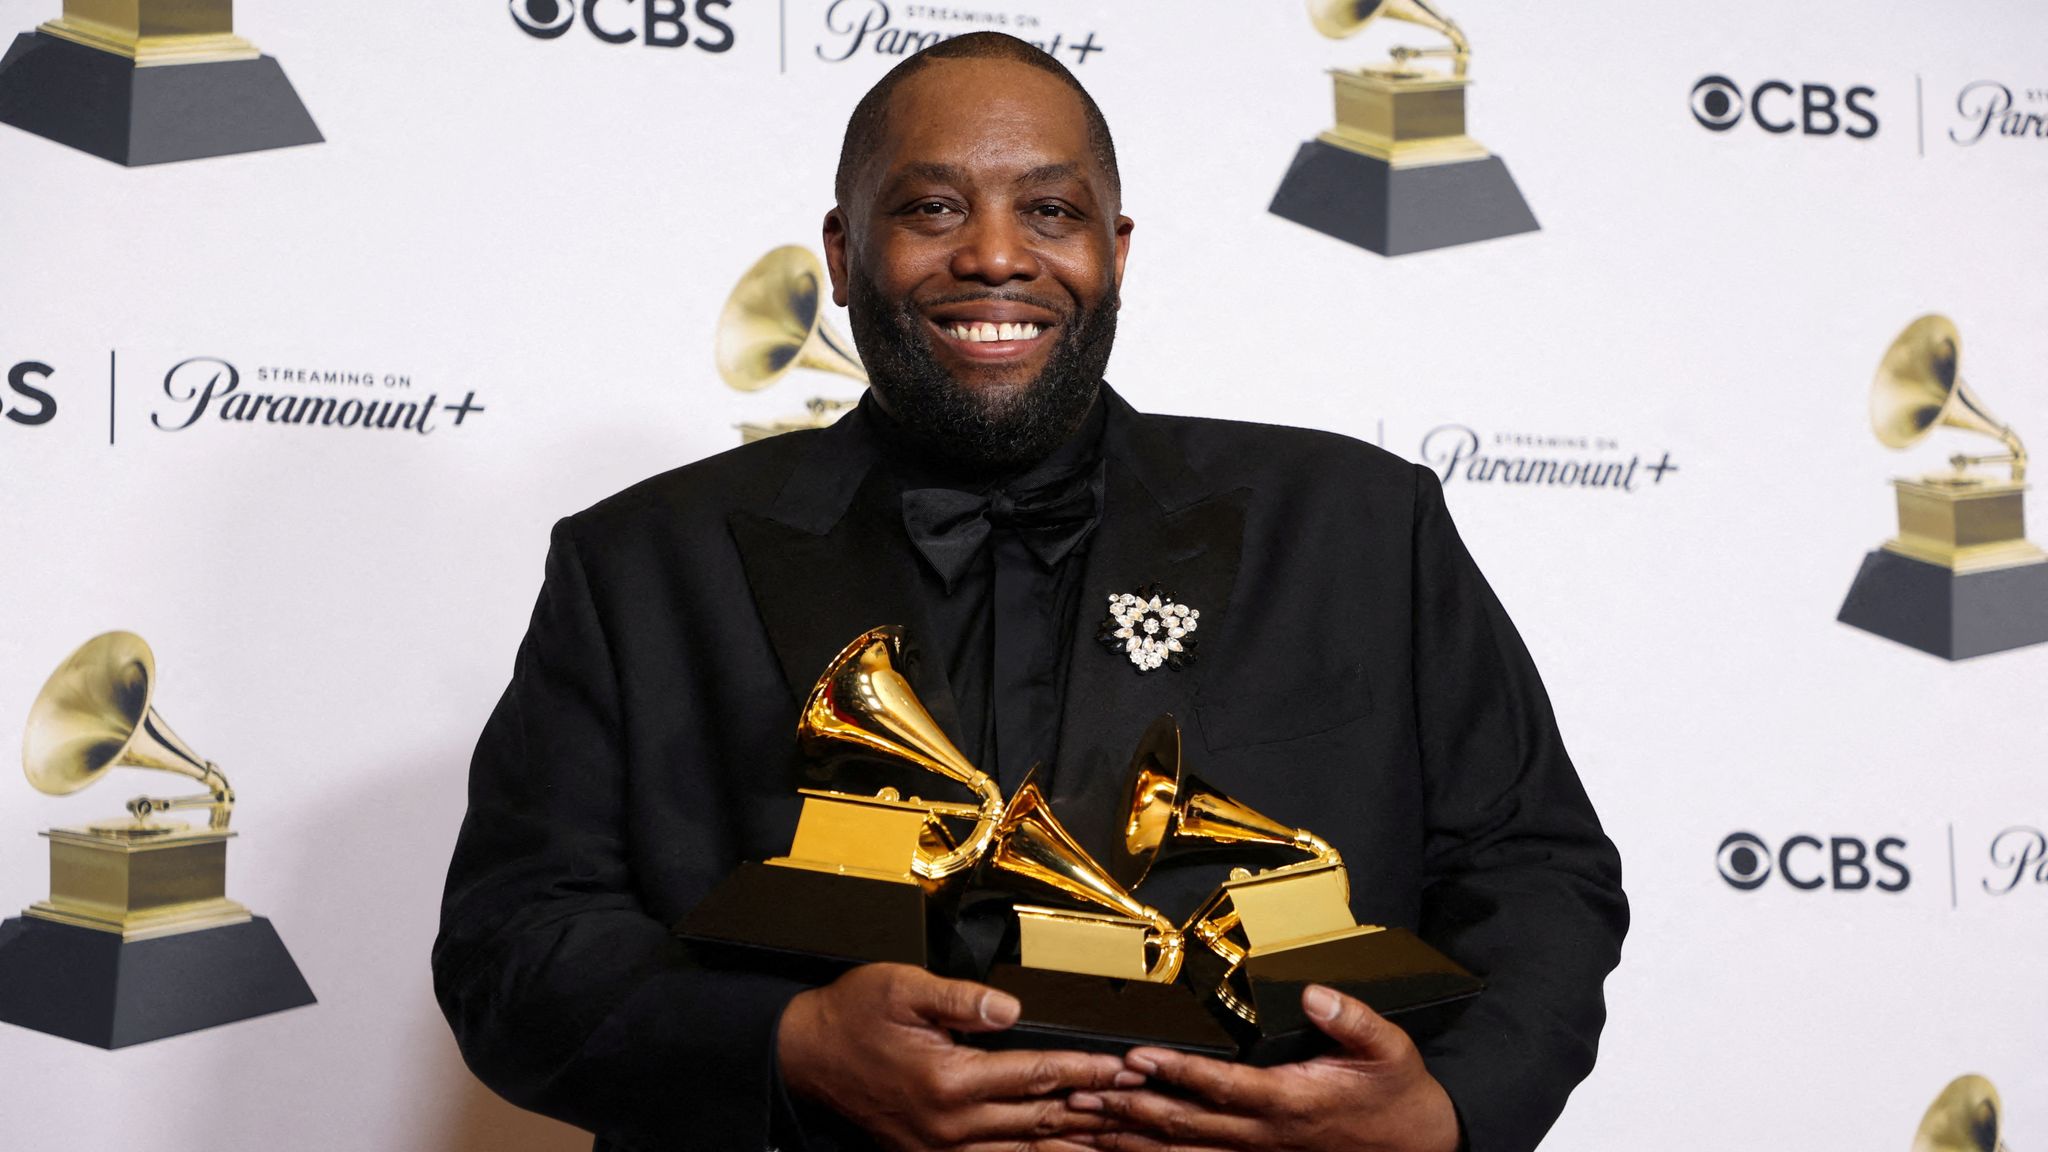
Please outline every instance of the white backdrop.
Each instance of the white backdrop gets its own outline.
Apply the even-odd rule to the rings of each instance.
[[[1675,464],[1630,492],[1447,482],[1458,522],[1542,666],[1581,773],[1624,857],[1634,920],[1599,1064],[1545,1147],[1900,1149],[1950,1077],[1981,1071],[2003,1090],[2016,1149],[2048,1140],[2047,882],[2001,892],[1989,845],[2005,827],[2048,828],[2039,758],[2044,647],[1951,665],[1833,622],[1862,555],[1892,532],[1889,476],[1938,467],[1947,444],[1899,457],[1870,436],[1864,398],[1886,342],[1922,311],[1958,320],[1969,381],[2023,436],[2048,437],[2047,138],[1952,139],[1959,90],[1980,79],[2009,84],[2020,112],[2046,113],[2048,8],[2021,0],[1943,7],[1894,1],[1547,6],[1444,0],[1475,42],[1470,131],[1508,162],[1542,232],[1387,260],[1264,211],[1299,142],[1329,125],[1328,67],[1368,63],[1411,30],[1326,42],[1294,3],[1014,0],[969,6],[1101,48],[1076,67],[1115,128],[1135,234],[1113,382],[1141,408],[1335,428],[1416,458],[1432,428],[1467,426],[1495,453]],[[426,961],[472,742],[503,684],[537,586],[550,522],[644,476],[736,444],[735,423],[791,415],[809,394],[851,395],[851,382],[823,376],[744,396],[718,383],[709,335],[734,278],[770,246],[816,242],[846,112],[893,60],[838,34],[879,0],[733,0],[729,52],[524,34],[503,3],[314,5],[245,0],[237,28],[280,60],[329,140],[316,147],[130,170],[0,127],[0,365],[47,363],[56,416],[39,426],[0,420],[8,492],[0,502],[0,747],[12,746],[42,678],[76,644],[110,627],[137,630],[157,649],[163,712],[238,788],[230,894],[275,921],[320,1005],[113,1053],[0,1027],[0,1125],[7,1148],[530,1150],[584,1147],[580,1134],[500,1104],[463,1071],[430,995]],[[443,409],[430,436],[183,420],[164,375],[191,356],[233,363],[246,390],[475,400],[461,426]],[[1905,840],[1905,891],[1731,887],[1715,869],[1716,846],[1734,832]],[[1705,75],[1875,89],[1876,136],[1706,130],[1687,105]],[[0,778],[0,910],[46,893],[44,828],[102,817],[152,782],[130,776],[62,801]],[[410,389],[265,386],[261,369],[407,376]],[[0,32],[54,17],[59,0],[0,0]],[[966,31],[964,24],[891,0],[891,26]],[[1496,448],[1501,436],[1583,438],[1587,448]],[[636,0],[600,0],[599,20],[625,25]]]

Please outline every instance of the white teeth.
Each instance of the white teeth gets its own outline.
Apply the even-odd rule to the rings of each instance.
[[[951,325],[947,331],[953,338],[968,342],[992,342],[1036,339],[1041,333],[1041,327],[1032,323],[1008,323],[975,322]]]

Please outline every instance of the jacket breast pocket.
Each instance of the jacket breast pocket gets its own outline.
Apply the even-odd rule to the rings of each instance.
[[[1206,744],[1214,750],[1280,742],[1315,735],[1356,721],[1371,712],[1372,701],[1363,661],[1337,670],[1291,670],[1283,682],[1258,682],[1225,677],[1204,683],[1196,708]]]

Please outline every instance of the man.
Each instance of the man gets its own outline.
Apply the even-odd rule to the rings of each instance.
[[[978,33],[929,48],[885,76],[852,116],[825,240],[835,299],[845,305],[874,386],[861,408],[833,428],[765,441],[652,479],[557,525],[541,597],[506,694],[480,741],[434,960],[438,994],[472,1068],[510,1100],[599,1132],[600,1148],[929,1147],[996,1149],[1292,1148],[1502,1152],[1534,1147],[1590,1066],[1626,918],[1617,860],[1580,788],[1525,650],[1456,537],[1432,473],[1337,435],[1137,414],[1103,384],[1132,224],[1122,215],[1114,149],[1096,106],[1059,64],[1013,38]],[[1010,788],[1043,760],[1057,811],[1091,853],[1108,855],[1120,768],[1149,719],[1175,712],[1202,775],[1264,813],[1323,833],[1346,857],[1359,921],[1410,926],[1488,980],[1489,988],[1423,1050],[1356,1001],[1310,988],[1303,1005],[1339,1045],[1331,1056],[1258,1070],[1141,1048],[1126,1056],[980,1051],[955,1037],[1014,1023],[1019,1005],[999,992],[899,965],[867,965],[822,988],[688,965],[667,930],[736,864],[787,849],[800,786],[818,779],[792,740],[799,700],[833,653],[865,628],[902,622],[923,650],[908,674],[957,744]],[[1109,598],[1155,583],[1200,617],[1171,661],[1149,662],[1095,640]],[[1142,895],[1178,918],[1219,879],[1210,868],[1161,869]]]

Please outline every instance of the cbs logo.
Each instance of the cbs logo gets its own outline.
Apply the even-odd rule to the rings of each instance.
[[[584,28],[598,40],[615,45],[639,41],[646,46],[676,48],[692,43],[705,52],[722,53],[734,46],[733,28],[719,18],[734,0],[694,0],[694,8],[690,0],[509,0],[510,13],[519,28],[537,39],[550,40],[563,36],[577,23],[579,14]]]
[[[1737,890],[1750,891],[1764,886],[1775,874],[1795,889],[1813,890],[1831,886],[1836,891],[1858,891],[1873,886],[1884,892],[1900,892],[1908,887],[1911,877],[1909,867],[1895,854],[1906,847],[1904,839],[1888,837],[1878,840],[1873,848],[1857,837],[1831,837],[1827,840],[1804,834],[1789,837],[1774,853],[1764,840],[1749,832],[1734,832],[1720,843],[1716,862],[1722,878]]]
[[[39,386],[55,373],[51,366],[37,361],[25,361],[12,366],[5,374],[6,389],[0,392],[0,413],[13,423],[26,426],[43,425],[53,419],[57,411],[57,402],[53,395]]]
[[[1839,132],[1854,139],[1868,139],[1878,133],[1879,119],[1867,102],[1876,95],[1874,89],[1864,86],[1851,87],[1839,97],[1834,86],[1805,83],[1797,86],[1778,80],[1767,80],[1754,86],[1746,99],[1741,87],[1726,76],[1716,74],[1703,77],[1691,90],[1691,107],[1694,118],[1704,127],[1715,132],[1727,132],[1743,120],[1746,111],[1750,119],[1766,132],[1780,136],[1798,129],[1806,136],[1831,136]]]

